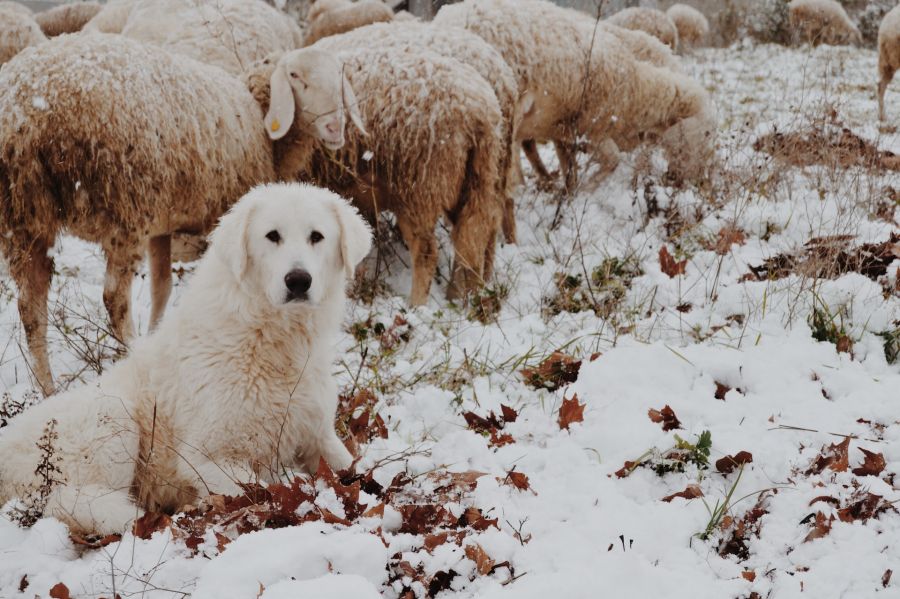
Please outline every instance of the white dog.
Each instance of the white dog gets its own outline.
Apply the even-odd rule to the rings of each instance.
[[[57,467],[44,512],[69,524],[75,532],[121,532],[144,509],[172,511],[210,492],[237,493],[237,482],[271,479],[286,467],[305,466],[314,471],[321,456],[334,468],[348,467],[352,458],[333,430],[338,390],[331,374],[335,341],[345,310],[345,284],[371,247],[371,231],[352,206],[329,191],[298,184],[259,186],[241,199],[221,221],[180,302],[152,334],[135,344],[132,352],[93,383],[50,398],[14,419],[0,434],[0,505],[14,497],[40,496],[43,477],[35,473],[42,456],[37,441],[50,426],[57,433],[50,459]]]

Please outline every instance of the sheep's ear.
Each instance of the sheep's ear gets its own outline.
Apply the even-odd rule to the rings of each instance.
[[[531,90],[527,90],[520,98],[518,104],[518,110],[520,115],[523,116],[530,114],[534,108],[535,100],[534,94]]]
[[[359,107],[353,90],[346,76],[342,74],[342,100],[344,107],[349,113],[350,119],[363,136],[368,135],[361,115],[359,111]]]
[[[341,235],[340,246],[342,262],[347,280],[352,280],[356,266],[366,257],[372,247],[372,234],[371,229],[356,209],[348,201],[341,199],[336,199],[333,205],[339,226]]]
[[[278,63],[272,73],[270,80],[270,103],[268,112],[265,117],[265,124],[269,137],[274,140],[282,138],[288,131],[294,119],[295,107],[294,94],[284,66]]]
[[[210,236],[211,252],[217,259],[221,260],[239,283],[245,276],[249,266],[249,226],[255,203],[244,200],[234,205],[220,220],[218,225]]]

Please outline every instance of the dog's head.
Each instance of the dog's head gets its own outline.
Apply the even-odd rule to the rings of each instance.
[[[330,191],[308,185],[294,184],[270,184],[255,188],[238,201],[222,219],[211,237],[211,253],[224,264],[239,286],[278,308],[290,309],[299,306],[316,306],[343,289],[346,281],[352,278],[356,266],[369,252],[372,241],[371,230],[358,213],[349,203]]]

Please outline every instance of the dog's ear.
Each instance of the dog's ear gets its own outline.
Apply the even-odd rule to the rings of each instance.
[[[245,200],[235,204],[226,214],[222,216],[217,227],[210,235],[211,251],[217,259],[221,260],[239,283],[244,277],[249,266],[249,226],[256,202]]]
[[[356,209],[350,203],[338,197],[332,204],[340,229],[340,248],[342,261],[346,278],[352,280],[355,268],[365,257],[370,251],[372,244],[372,234],[371,229]]]

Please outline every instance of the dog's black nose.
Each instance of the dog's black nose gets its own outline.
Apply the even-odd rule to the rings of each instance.
[[[304,298],[311,285],[312,279],[310,273],[302,269],[294,269],[285,275],[284,280],[289,293],[289,299],[300,299]]]

